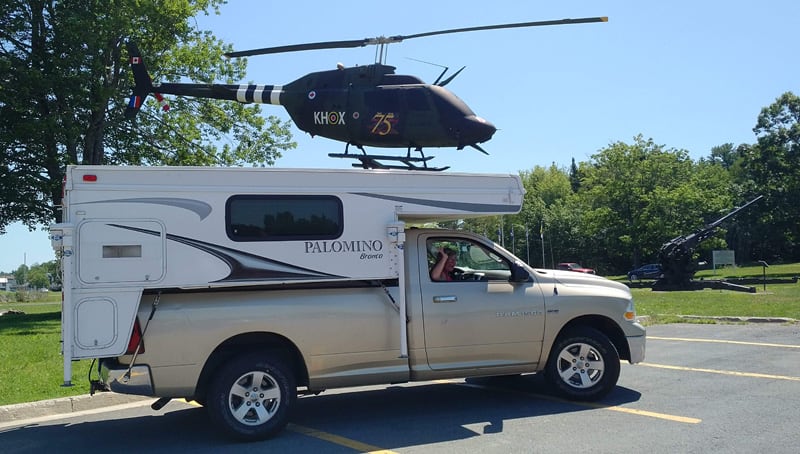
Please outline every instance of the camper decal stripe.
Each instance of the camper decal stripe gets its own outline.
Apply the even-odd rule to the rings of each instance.
[[[290,278],[299,279],[310,279],[324,277],[342,278],[342,276],[334,275],[300,267],[229,248],[171,234],[166,234],[167,239],[193,247],[216,257],[225,262],[231,270],[227,277],[213,282],[237,282],[275,280]],[[107,224],[115,227],[134,231],[155,236],[160,236],[160,232],[116,224]]]
[[[521,209],[521,205],[487,204],[445,201],[394,196],[384,194],[366,193],[353,193],[353,194],[367,197],[415,204],[455,210],[473,213],[496,212],[506,211],[512,213],[516,213]]]
[[[135,198],[131,199],[125,199],[105,200],[90,202],[77,203],[73,205],[104,203],[131,203],[154,204],[169,206],[185,209],[194,212],[199,216],[200,220],[204,220],[212,211],[212,207],[207,203],[197,200],[177,198]]]

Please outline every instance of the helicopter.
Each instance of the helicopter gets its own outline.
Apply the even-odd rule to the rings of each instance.
[[[424,155],[423,148],[454,147],[458,150],[470,147],[488,155],[480,144],[490,140],[497,129],[492,123],[476,115],[461,99],[444,87],[460,74],[464,67],[444,79],[447,67],[432,84],[427,84],[416,76],[395,74],[396,68],[385,63],[387,45],[410,39],[445,34],[508,28],[607,22],[607,16],[501,24],[442,30],[408,35],[384,36],[357,40],[320,42],[272,47],[226,53],[224,57],[233,58],[311,50],[364,47],[370,45],[378,46],[375,63],[347,68],[339,63],[335,69],[310,73],[285,85],[169,83],[153,84],[137,46],[130,40],[127,45],[135,86],[124,116],[133,120],[150,93],[168,109],[162,94],[228,100],[244,103],[259,103],[283,106],[297,127],[313,136],[319,136],[346,143],[344,153],[328,153],[332,157],[357,159],[353,167],[374,168],[395,168],[425,170],[444,170],[449,167],[429,167],[427,162],[434,157]],[[364,147],[389,148],[407,148],[406,156],[368,154]],[[349,153],[351,144],[362,153]],[[384,160],[398,164],[385,164]],[[412,156],[412,150],[420,154]]]

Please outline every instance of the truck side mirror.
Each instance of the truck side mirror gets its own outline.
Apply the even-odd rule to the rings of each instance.
[[[511,274],[509,280],[510,282],[519,283],[528,281],[530,279],[530,275],[526,269],[519,265],[514,262],[511,266]]]

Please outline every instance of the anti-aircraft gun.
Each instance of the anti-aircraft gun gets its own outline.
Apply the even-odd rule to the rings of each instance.
[[[759,196],[745,204],[733,210],[719,219],[687,235],[681,235],[663,244],[659,252],[659,261],[661,265],[663,274],[651,288],[656,291],[697,290],[704,288],[722,288],[740,291],[751,291],[751,288],[721,281],[692,281],[697,266],[692,259],[694,251],[698,244],[711,237],[722,223],[735,215],[750,205],[761,199],[764,196]]]

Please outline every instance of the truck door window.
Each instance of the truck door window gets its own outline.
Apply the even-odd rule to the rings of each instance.
[[[431,279],[435,281],[470,281],[493,280],[497,279],[508,280],[510,276],[510,265],[508,261],[489,248],[469,240],[464,239],[432,238],[427,241],[428,262]]]

